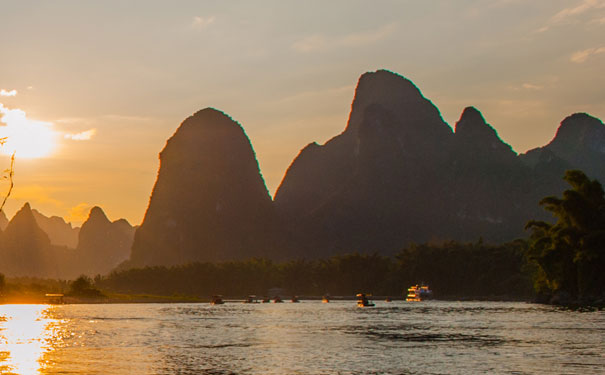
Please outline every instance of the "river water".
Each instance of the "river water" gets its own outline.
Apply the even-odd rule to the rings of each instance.
[[[303,374],[605,374],[605,312],[571,312],[547,306],[517,303],[473,302],[377,302],[374,308],[357,308],[354,301],[340,301],[323,304],[316,300],[301,303],[261,304],[228,303],[217,306],[206,304],[128,304],[48,306],[44,305],[0,305],[0,373],[25,375],[40,374]]]

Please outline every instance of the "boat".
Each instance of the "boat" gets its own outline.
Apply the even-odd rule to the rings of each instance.
[[[56,293],[47,293],[46,295],[45,293],[46,302],[49,304],[64,304],[64,294]]]
[[[221,295],[214,295],[213,297],[212,295],[211,304],[213,305],[217,305],[224,304],[224,302]]]
[[[366,295],[362,293],[358,293],[356,297],[357,297],[357,303],[358,307],[372,307],[376,305],[373,302],[369,301]]]
[[[271,302],[269,297],[263,297],[262,302],[263,303],[267,303]]]
[[[273,300],[273,303],[283,303],[283,301],[279,296],[275,296]]]
[[[294,296],[291,298],[291,302],[294,303],[299,303],[300,301],[297,296]]]
[[[330,301],[329,296],[325,295],[322,298],[322,303],[329,303]]]
[[[242,302],[245,303],[258,303],[258,301],[256,295],[250,295]]]
[[[417,302],[433,298],[433,292],[429,289],[428,285],[423,284],[417,285],[419,284],[409,287],[407,291],[406,301],[410,301]]]
[[[385,300],[385,302],[392,302],[392,300],[390,296],[387,296]]]

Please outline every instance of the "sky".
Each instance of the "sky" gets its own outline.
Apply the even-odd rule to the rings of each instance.
[[[550,142],[560,122],[571,113],[584,112],[605,120],[605,0],[546,0],[320,1],[59,1],[0,1],[0,137],[8,137],[0,150],[0,171],[10,167],[10,155],[15,151],[14,189],[4,209],[10,218],[26,201],[46,215],[57,215],[79,226],[92,206],[101,206],[112,221],[124,217],[134,226],[142,222],[159,166],[158,154],[184,118],[203,108],[214,107],[229,114],[243,126],[255,150],[269,193],[273,195],[290,163],[306,144],[316,141],[322,144],[345,129],[358,77],[365,72],[385,68],[411,79],[436,106],[453,129],[464,107],[474,105],[518,154]],[[0,180],[0,192],[7,193],[8,179]]]

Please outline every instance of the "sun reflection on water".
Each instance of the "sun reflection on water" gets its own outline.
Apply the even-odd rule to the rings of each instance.
[[[51,308],[47,305],[0,305],[0,374],[32,375],[41,373],[45,366],[44,354],[53,350],[52,342],[55,334],[53,326],[54,319],[51,319],[48,313]]]

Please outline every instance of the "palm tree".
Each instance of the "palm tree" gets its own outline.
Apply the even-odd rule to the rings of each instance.
[[[529,221],[525,227],[532,230],[529,257],[538,264],[539,270],[536,284],[537,292],[555,294],[563,292],[569,293],[572,298],[597,296],[603,293],[605,277],[603,275],[605,255],[605,195],[601,184],[596,180],[591,180],[580,170],[571,170],[566,172],[564,179],[571,185],[571,189],[564,191],[562,198],[550,196],[541,200],[540,205],[553,214],[557,221],[553,224],[542,221]]]

